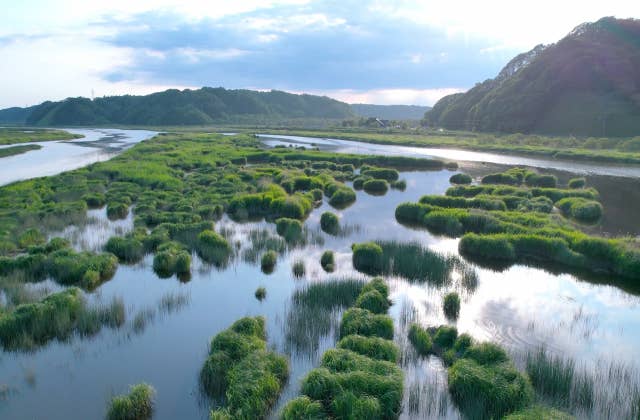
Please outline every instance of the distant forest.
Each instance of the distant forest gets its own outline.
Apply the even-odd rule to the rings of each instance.
[[[383,105],[361,104],[352,104],[351,107],[356,116],[368,118],[372,117],[387,120],[421,120],[426,112],[432,108],[427,106],[409,105]]]

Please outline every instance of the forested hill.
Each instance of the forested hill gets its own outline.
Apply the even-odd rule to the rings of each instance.
[[[510,61],[497,77],[478,84],[466,93],[444,97],[425,115],[424,124],[452,129],[590,136],[640,136],[640,20],[604,18],[596,22],[582,24],[557,43],[547,46],[540,45]]]
[[[384,105],[362,104],[351,104],[351,107],[355,114],[360,117],[371,118],[378,118],[386,120],[421,120],[426,112],[431,108],[427,106],[409,105]]]
[[[70,98],[57,102],[46,102],[30,108],[10,108],[0,111],[0,122],[36,126],[60,126],[116,124],[161,126],[180,125],[201,125],[224,122],[266,122],[287,119],[305,118],[314,119],[337,119],[350,118],[354,115],[349,105],[330,98],[305,94],[299,95],[278,91],[227,90],[223,88],[205,88],[195,90],[169,90],[144,96],[117,96],[98,98],[92,100],[85,98]]]

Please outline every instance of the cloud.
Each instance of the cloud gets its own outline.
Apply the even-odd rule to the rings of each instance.
[[[426,105],[431,106],[444,96],[464,91],[464,88],[437,88],[435,89],[383,89],[363,90],[359,91],[346,89],[340,90],[312,91],[307,93],[323,95],[328,96],[348,103],[389,104]]]

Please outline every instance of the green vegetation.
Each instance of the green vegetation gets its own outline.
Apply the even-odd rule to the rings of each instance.
[[[398,171],[393,169],[372,168],[370,169],[364,169],[361,171],[362,175],[375,179],[380,180],[384,180],[390,182],[396,181],[399,179],[399,175]]]
[[[363,183],[363,187],[364,191],[370,194],[375,195],[384,195],[388,191],[389,185],[386,180],[380,179],[372,179]]]
[[[229,259],[232,253],[232,249],[229,243],[224,237],[212,230],[207,229],[198,234],[195,248],[198,256],[207,262],[213,263],[220,266],[224,266]]]
[[[191,258],[191,254],[186,250],[184,246],[176,242],[167,242],[158,247],[158,248],[153,261],[153,270],[161,277],[169,277],[176,273],[179,276],[188,275],[190,274]]]
[[[12,156],[22,154],[34,150],[38,150],[43,147],[39,145],[22,145],[20,146],[16,146],[4,148],[0,148],[0,158]]]
[[[396,345],[390,340],[393,336],[393,322],[388,315],[372,313],[365,309],[351,308],[344,313],[340,329],[342,338],[338,344],[339,348],[326,351],[322,358],[321,366],[313,370],[307,375],[302,384],[302,392],[306,398],[302,397],[290,401],[283,411],[283,418],[291,418],[294,413],[303,418],[362,418],[393,419],[398,417],[401,407],[403,388],[403,377],[401,369],[393,362],[398,359],[399,351]],[[388,289],[382,279],[376,279],[364,287],[358,299],[364,294],[374,291],[383,295],[384,300],[388,299]]]
[[[584,178],[574,178],[568,181],[568,187],[574,189],[584,188],[586,185],[586,179]]]
[[[154,388],[147,384],[143,383],[137,385],[131,386],[129,394],[117,396],[110,401],[108,411],[106,416],[107,420],[146,420],[152,418],[155,393]]]
[[[255,292],[255,297],[260,301],[264,300],[266,297],[267,291],[266,293],[266,288],[262,287],[258,287]]]
[[[573,420],[576,418],[568,414],[555,409],[536,405],[536,406],[515,412],[505,417],[504,420],[537,420],[541,419],[548,420]]]
[[[396,210],[396,219],[402,223],[427,227],[431,231],[452,236],[463,236],[458,245],[460,252],[466,256],[480,260],[494,260],[508,263],[533,261],[538,264],[558,264],[569,269],[578,269],[611,274],[632,279],[640,278],[640,248],[637,240],[629,238],[608,239],[591,236],[582,232],[572,223],[556,214],[547,214],[549,200],[570,213],[576,206],[572,218],[586,219],[598,217],[602,208],[596,201],[598,194],[594,189],[574,189],[510,187],[484,185],[480,186],[459,186],[450,188],[444,197],[424,196],[419,203],[403,203]],[[482,209],[476,204],[470,205],[468,200],[486,199],[490,200],[502,200],[507,208],[518,211],[490,210],[488,204]],[[518,183],[520,179],[526,180],[527,172],[516,168],[508,172]]]
[[[383,360],[396,363],[399,359],[399,351],[397,347],[393,342],[377,337],[366,337],[358,335],[348,335],[340,340],[337,345],[337,348],[349,350],[367,357],[378,360]]]
[[[459,296],[456,292],[452,292],[445,295],[443,301],[443,310],[447,318],[457,319],[459,314],[460,308],[460,300]]]
[[[297,219],[285,218],[280,218],[276,220],[276,226],[278,235],[282,236],[287,242],[294,242],[299,241],[302,237],[303,226],[301,222]]]
[[[211,342],[209,355],[201,371],[200,377],[204,392],[211,398],[226,396],[226,405],[211,412],[211,418],[266,418],[269,409],[276,401],[289,374],[288,362],[284,356],[266,350],[266,341],[265,322],[263,317],[247,318],[236,321],[230,328],[219,333]]]
[[[133,236],[123,237],[114,236],[108,240],[105,246],[105,250],[115,255],[121,262],[128,263],[134,263],[141,260],[144,256],[145,252],[144,246],[142,242]]]
[[[301,278],[305,276],[306,270],[305,264],[303,260],[296,260],[292,266],[292,272],[295,278]]]
[[[49,101],[29,108],[11,108],[0,112],[0,121],[38,126],[59,126],[132,125],[161,126],[208,125],[216,123],[236,123],[253,124],[304,118],[311,119],[338,119],[349,118],[354,115],[349,105],[327,97],[291,94],[281,91],[264,92],[247,90],[227,90],[223,88],[205,87],[195,90],[186,89],[181,91],[173,89],[142,96],[114,96],[91,99],[78,97],[56,102]]]
[[[433,344],[430,334],[425,330],[416,324],[411,324],[410,329],[409,327],[408,337],[410,341],[419,355],[425,356],[431,353]]]
[[[121,326],[124,322],[124,306],[121,301],[115,300],[107,306],[91,308],[87,306],[86,302],[80,290],[76,288],[70,288],[60,292],[52,294],[38,302],[21,304],[6,312],[0,311],[0,342],[6,350],[26,350],[38,348],[54,339],[62,341],[69,339],[75,334],[82,336],[87,336],[95,334],[104,326],[115,328]]]
[[[629,41],[637,35],[638,23],[631,19],[626,20],[606,17],[595,22],[582,24],[569,33],[566,37],[551,45],[538,45],[530,51],[516,56],[501,71],[496,77],[477,84],[467,92],[450,95],[439,100],[425,116],[424,124],[454,129],[493,132],[526,133],[550,133],[571,136],[567,141],[578,136],[620,137],[633,136],[640,132],[640,123],[637,118],[640,108],[633,100],[633,91],[619,91],[618,86],[625,86],[634,80],[634,69],[640,65],[637,55],[638,46]],[[590,70],[597,67],[604,61],[610,64],[596,72]],[[583,146],[589,139],[574,142]],[[594,148],[602,147],[596,138]]]
[[[340,231],[340,225],[338,216],[331,212],[324,212],[321,216],[320,221],[320,225],[322,230],[326,233],[333,235],[337,235]]]
[[[578,221],[586,223],[590,223],[597,222],[602,217],[603,211],[602,205],[596,201],[577,197],[567,197],[557,202],[556,206],[562,211],[565,216],[570,217]]]
[[[405,180],[396,180],[398,181],[393,181],[389,184],[392,189],[394,189],[402,191],[406,190],[407,184]]]
[[[320,262],[322,267],[325,272],[329,273],[334,271],[335,269],[335,261],[334,252],[330,250],[326,250],[328,251],[324,251],[321,257]]]
[[[262,255],[261,262],[261,267],[262,271],[268,274],[274,271],[278,256],[275,251],[269,250]]]
[[[452,184],[460,184],[458,185],[467,184],[471,184],[473,180],[471,176],[467,174],[462,173],[458,173],[450,177],[449,182]]]
[[[0,129],[0,145],[7,145],[31,142],[38,142],[51,141],[68,140],[80,138],[84,136],[69,133],[65,131],[59,130],[27,128],[10,128],[4,127]],[[1,110],[0,113],[1,114],[9,110]],[[12,149],[14,148],[9,148],[4,150]],[[37,148],[41,148],[38,145]]]
[[[380,241],[352,245],[353,255],[353,265],[356,270],[372,275],[391,275],[400,276],[413,281],[427,281],[437,284],[445,284],[451,280],[451,275],[454,270],[459,269],[465,277],[473,275],[473,271],[459,258],[452,256],[445,256],[433,251],[418,243],[407,243],[392,241]]]

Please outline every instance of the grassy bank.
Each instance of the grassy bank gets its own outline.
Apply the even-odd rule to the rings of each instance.
[[[5,145],[34,142],[70,140],[84,137],[82,135],[72,134],[68,132],[61,130],[22,127],[18,128],[0,128],[0,145]]]
[[[500,135],[485,133],[450,132],[442,133],[437,131],[423,130],[407,132],[399,132],[387,131],[383,132],[366,130],[358,131],[338,129],[330,131],[276,130],[266,130],[270,134],[292,135],[323,138],[333,138],[389,145],[445,148],[522,155],[544,158],[612,163],[640,163],[640,138],[593,138],[555,137],[522,134]]]
[[[4,148],[0,148],[0,158],[12,156],[22,154],[34,150],[38,150],[43,147],[39,145],[22,145],[20,146],[15,146]]]

